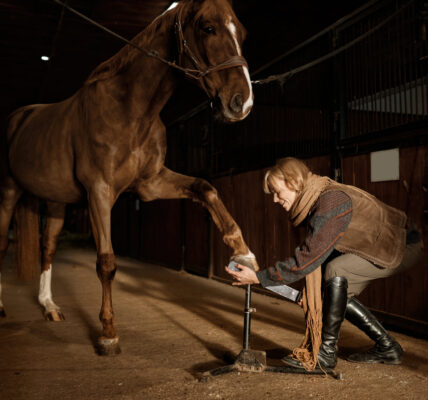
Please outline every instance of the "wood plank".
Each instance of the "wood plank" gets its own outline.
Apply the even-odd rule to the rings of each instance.
[[[370,182],[370,155],[366,154],[348,157],[344,158],[342,163],[344,183],[353,184],[371,193],[386,203],[406,212],[411,219],[423,230],[425,244],[427,240],[427,224],[424,215],[424,206],[426,195],[422,187],[424,179],[426,179],[426,152],[427,146],[420,146],[400,149],[400,181],[378,182],[374,183]],[[427,292],[428,272],[426,268],[427,253],[426,249],[424,256],[420,263],[408,271],[391,277],[374,282],[359,296],[362,302],[375,309],[395,315],[400,315],[422,321],[428,321],[427,300]]]

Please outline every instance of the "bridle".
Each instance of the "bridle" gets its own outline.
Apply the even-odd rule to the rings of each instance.
[[[179,59],[179,65],[175,63],[172,66],[179,69],[184,72],[187,77],[199,81],[201,86],[209,97],[212,97],[207,88],[203,78],[209,74],[218,71],[239,66],[244,66],[248,68],[247,62],[243,56],[233,56],[221,63],[214,66],[204,67],[200,61],[188,45],[183,33],[182,24],[182,14],[184,6],[179,4],[179,8],[177,11],[174,24],[177,42]],[[182,63],[184,56],[187,56],[191,61],[195,69],[182,67]]]
[[[81,13],[59,0],[51,0],[94,25],[103,30],[116,37],[150,57],[154,58],[172,68],[182,71],[186,77],[198,81],[210,99],[212,98],[203,79],[210,73],[239,66],[244,66],[248,67],[247,63],[244,57],[240,56],[233,56],[221,63],[214,66],[204,67],[187,44],[187,42],[184,36],[182,26],[182,15],[184,4],[177,5],[177,11],[174,24],[175,32],[177,41],[179,60],[179,64],[174,61],[170,61],[160,56],[156,50],[148,50],[137,45],[129,40],[107,28]],[[181,64],[184,56],[190,57],[195,69],[183,67]]]

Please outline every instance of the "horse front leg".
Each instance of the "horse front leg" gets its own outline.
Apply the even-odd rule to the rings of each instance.
[[[42,239],[42,267],[40,279],[39,294],[38,298],[39,302],[44,309],[44,315],[46,320],[58,322],[65,320],[65,318],[60,309],[53,300],[51,288],[52,270],[53,261],[56,250],[58,237],[62,229],[64,222],[66,205],[61,203],[47,202],[47,220]]]
[[[100,184],[88,193],[89,211],[92,229],[97,248],[97,260],[96,267],[97,273],[102,285],[102,303],[99,317],[102,324],[102,333],[97,343],[97,350],[100,355],[114,355],[120,353],[119,340],[114,327],[114,315],[112,301],[111,285],[117,268],[111,242],[111,209],[114,201],[114,197],[112,188],[106,184]]]
[[[249,249],[243,238],[241,230],[228,211],[220,198],[216,189],[209,183],[205,180],[198,178],[191,177],[176,173],[164,167],[156,177],[145,180],[139,180],[136,186],[136,190],[143,201],[148,201],[158,199],[167,199],[188,198],[201,203],[210,213],[215,224],[223,235],[223,240],[225,244],[232,248],[233,252],[232,259],[240,263],[248,266],[257,271],[259,268],[255,256]]]

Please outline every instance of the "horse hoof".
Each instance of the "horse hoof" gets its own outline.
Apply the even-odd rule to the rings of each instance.
[[[65,316],[60,312],[62,311],[52,310],[54,311],[46,312],[45,315],[45,319],[49,321],[58,322],[63,321],[65,320]]]
[[[2,318],[6,317],[6,315],[5,311],[3,307],[0,307],[0,318]]]
[[[231,257],[231,260],[237,262],[238,264],[246,266],[250,268],[255,271],[257,271],[260,269],[258,265],[257,261],[254,257],[250,257],[241,255],[236,255]]]
[[[119,344],[119,337],[111,338],[100,337],[97,342],[96,349],[98,354],[104,356],[112,356],[117,355],[121,353],[121,350]]]

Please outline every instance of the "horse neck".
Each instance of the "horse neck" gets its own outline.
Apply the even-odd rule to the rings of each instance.
[[[168,66],[162,63],[157,60],[146,57],[140,57],[140,61],[132,64],[129,69],[127,76],[121,79],[122,88],[125,95],[126,104],[129,112],[139,118],[143,115],[155,115],[159,114],[172,94],[175,88],[175,80],[172,72]]]
[[[114,56],[96,68],[86,82],[87,88],[96,82],[97,90],[91,93],[111,100],[111,106],[117,110],[118,105],[122,105],[122,112],[126,114],[127,120],[134,119],[149,118],[159,114],[175,89],[175,75],[167,64],[149,56],[128,44]],[[174,59],[175,45],[175,40],[171,18],[160,17],[145,30],[135,37],[133,41],[137,46],[149,50],[155,50],[162,58],[170,60]]]

